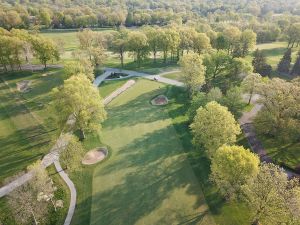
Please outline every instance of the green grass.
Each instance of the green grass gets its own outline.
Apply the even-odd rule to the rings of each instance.
[[[60,39],[64,42],[64,48],[65,52],[64,53],[61,57],[63,60],[67,60],[71,58],[72,58],[72,51],[79,49],[79,41],[77,37],[77,31],[71,30],[73,31],[58,30],[55,30],[51,31],[45,31],[40,34],[42,35],[53,40],[54,41],[56,41]],[[105,28],[103,29],[98,29],[95,31],[100,32],[109,32],[113,29],[109,29]]]
[[[261,141],[268,154],[276,164],[283,165],[284,165],[292,169],[298,169],[299,171],[300,165],[300,144],[299,142],[293,143],[285,143],[282,141],[272,138],[260,135],[259,138]]]
[[[99,88],[100,95],[104,98],[106,97],[114,91],[119,88],[123,85],[129,80],[127,79],[122,79],[120,80],[104,81]]]
[[[165,91],[166,87],[162,84],[139,79],[135,87],[122,94],[109,105],[108,112],[110,116],[103,126],[102,142],[110,146],[112,150],[111,157],[104,163],[95,168],[93,180],[93,192],[91,216],[91,224],[121,224],[125,221],[129,224],[175,224],[203,220],[203,224],[214,224],[208,209],[199,184],[188,161],[182,145],[177,136],[171,120],[165,108],[151,106],[149,102],[151,98]]]
[[[44,72],[19,72],[4,74],[1,75],[0,90],[0,183],[5,178],[25,169],[27,166],[47,153],[58,136],[59,131],[50,119],[50,114],[48,104],[51,100],[49,94],[52,88],[62,83],[62,71],[53,70],[54,74],[43,77]],[[16,83],[22,80],[32,80],[32,90],[27,93],[20,93],[16,88]]]
[[[152,58],[148,58],[142,61],[140,65],[139,66],[137,62],[134,62],[132,57],[131,57],[127,54],[124,61],[124,65],[123,69],[132,70],[146,73],[151,74],[156,74],[173,70],[179,68],[178,64],[175,62],[170,62],[164,63],[162,58],[160,58],[155,61],[157,62],[154,62]],[[107,67],[117,68],[121,68],[120,60],[118,56],[114,54],[110,54],[108,58],[103,64]]]
[[[172,79],[177,80],[183,82],[184,80],[182,76],[182,72],[172,72],[174,73],[169,73],[162,76],[170,79]]]
[[[277,70],[277,66],[280,60],[283,56],[287,49],[287,42],[271,42],[273,43],[259,44],[255,47],[262,51],[267,58],[267,63],[269,63],[273,68],[273,70]],[[296,59],[299,48],[293,48],[292,51],[292,63],[294,63]],[[250,61],[252,61],[253,53],[252,53],[246,58]]]
[[[195,151],[191,143],[191,138],[185,114],[188,106],[186,93],[180,88],[166,86],[159,83],[139,79],[134,88],[130,89],[111,102],[108,107],[109,119],[104,123],[101,135],[101,141],[97,134],[87,136],[84,144],[88,150],[104,143],[111,148],[111,155],[108,160],[92,167],[88,167],[83,170],[82,179],[72,175],[78,191],[78,203],[72,224],[121,224],[125,221],[129,224],[201,224],[247,225],[248,215],[246,207],[235,202],[225,203],[215,188],[209,181],[208,177],[209,171],[209,161],[201,151]],[[149,100],[160,93],[165,93],[171,101],[169,105],[164,107],[155,107],[150,105]],[[239,144],[245,144],[245,139],[241,136]]]

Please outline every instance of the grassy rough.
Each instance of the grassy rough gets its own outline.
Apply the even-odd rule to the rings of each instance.
[[[59,131],[50,118],[51,113],[48,106],[51,101],[50,91],[54,87],[62,83],[63,72],[60,70],[52,70],[54,73],[48,76],[41,76],[47,72],[18,72],[5,74],[1,75],[0,79],[0,184],[3,179],[23,170],[30,164],[36,160],[41,159],[44,154],[46,154],[54,143],[59,133]],[[16,83],[23,80],[32,80],[32,90],[27,93],[21,93],[16,90]]]

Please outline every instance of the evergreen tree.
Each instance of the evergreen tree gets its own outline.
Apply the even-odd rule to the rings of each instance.
[[[295,76],[300,76],[300,52],[299,50],[297,59],[296,61],[291,72],[292,75]]]
[[[268,64],[266,62],[266,58],[262,52],[263,51],[261,51],[257,49],[254,54],[254,59],[253,57],[252,64],[254,69],[254,73],[258,73],[262,75],[262,76],[266,76],[270,74],[272,71],[272,67]]]
[[[278,72],[288,74],[290,70],[291,60],[292,60],[291,56],[292,50],[291,52],[291,48],[288,48],[284,55],[280,61],[277,68]]]

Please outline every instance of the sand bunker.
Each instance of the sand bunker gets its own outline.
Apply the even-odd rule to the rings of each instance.
[[[167,97],[163,95],[160,95],[151,100],[151,104],[156,106],[167,105],[168,103],[168,99]]]
[[[17,87],[18,91],[25,93],[29,91],[30,91],[31,87],[30,86],[32,82],[33,81],[28,80],[24,80],[22,81],[21,81],[17,83]]]
[[[82,161],[82,164],[87,165],[91,165],[101,161],[108,155],[108,151],[107,148],[103,147],[101,147],[92,150],[86,153]]]

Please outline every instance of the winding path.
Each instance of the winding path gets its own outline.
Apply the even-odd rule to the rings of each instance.
[[[51,165],[54,164],[57,171],[68,186],[70,190],[70,203],[67,216],[65,220],[64,225],[70,225],[75,209],[76,205],[76,200],[77,194],[76,189],[74,184],[62,168],[59,161],[59,153],[65,149],[68,144],[68,140],[65,138],[64,134],[61,134],[55,144],[50,150],[50,151],[42,160],[42,165],[46,168]],[[126,78],[135,76],[138,77],[143,77],[147,79],[154,80],[154,78],[159,82],[182,87],[184,84],[181,82],[174,80],[165,78],[160,76],[168,73],[175,72],[171,71],[166,73],[162,73],[157,75],[151,75],[144,73],[133,71],[119,69],[109,68],[105,68],[105,72],[94,80],[93,85],[97,87],[110,75],[114,72],[119,72],[129,74]],[[0,198],[8,194],[18,187],[22,185],[28,181],[32,178],[33,174],[32,172],[28,172],[10,183],[0,188]],[[104,99],[104,103],[108,104],[110,101],[133,85],[135,83],[128,83],[127,83],[115,91],[110,95]],[[71,125],[75,122],[71,115],[67,122],[68,125]],[[40,66],[36,65],[32,70],[42,70],[44,66]],[[49,68],[62,68],[62,65],[50,65]],[[33,68],[32,67],[22,66],[22,69],[26,70],[30,70]]]

